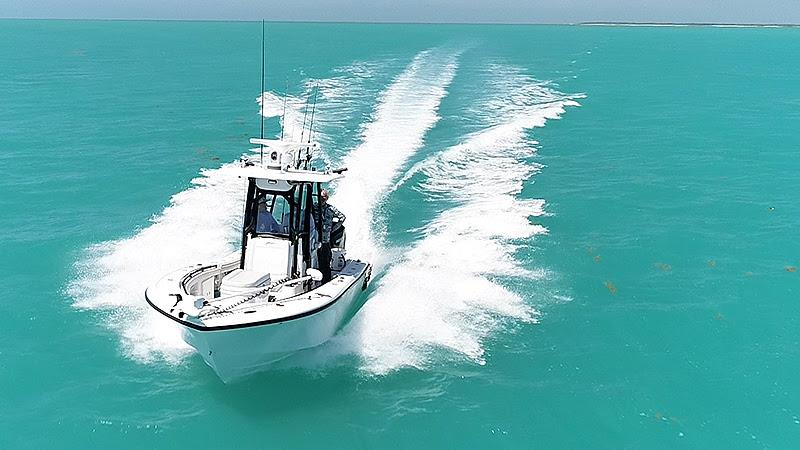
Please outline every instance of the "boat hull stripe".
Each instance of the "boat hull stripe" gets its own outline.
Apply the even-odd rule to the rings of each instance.
[[[150,300],[147,289],[145,292],[145,298],[148,304],[161,314],[182,325],[202,332],[211,331],[218,331],[247,328],[279,323],[285,322],[313,315],[326,309],[338,302],[343,296],[343,294],[335,298],[330,302],[317,308],[298,314],[281,318],[247,323],[213,326],[204,326],[182,320],[168,313],[160,308]],[[367,272],[367,268],[372,268],[368,263],[365,268],[349,287],[345,291],[349,290],[352,286],[356,286],[359,281],[363,278]]]

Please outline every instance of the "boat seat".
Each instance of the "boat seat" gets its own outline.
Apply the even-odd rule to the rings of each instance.
[[[261,272],[238,269],[235,269],[223,278],[220,289],[220,296],[226,296],[233,295],[252,290],[259,287],[264,287],[270,284],[271,280],[270,274]]]
[[[273,280],[277,280],[287,277],[287,261],[290,254],[290,241],[287,239],[270,236],[251,237],[247,243],[244,269],[248,271],[254,271],[261,274],[270,273]]]

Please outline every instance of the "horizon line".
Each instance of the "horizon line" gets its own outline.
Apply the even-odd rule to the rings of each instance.
[[[251,23],[257,23],[263,21],[268,23],[305,24],[353,24],[376,25],[498,25],[521,26],[670,26],[703,27],[800,27],[800,23],[744,22],[701,22],[693,21],[689,22],[657,21],[598,21],[560,22],[486,22],[434,21],[368,20],[364,21],[326,20],[281,20],[259,19],[186,19],[164,18],[90,18],[16,17],[0,17],[0,20],[55,21],[93,21],[146,22],[176,22]]]

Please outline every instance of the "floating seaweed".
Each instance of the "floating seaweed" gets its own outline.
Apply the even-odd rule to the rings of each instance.
[[[617,289],[613,282],[609,281],[605,281],[604,285],[609,291],[612,295],[616,295],[617,291]]]
[[[665,272],[668,272],[672,270],[672,266],[669,264],[658,262],[657,262],[653,265],[657,268]]]
[[[785,269],[788,272],[792,273],[797,271],[797,267],[793,266],[786,266]]]

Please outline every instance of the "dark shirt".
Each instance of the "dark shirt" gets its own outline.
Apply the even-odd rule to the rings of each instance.
[[[346,219],[345,215],[332,205],[326,203],[322,207],[322,236],[321,243],[330,243],[331,231],[333,227],[333,219],[338,218],[339,225]]]

